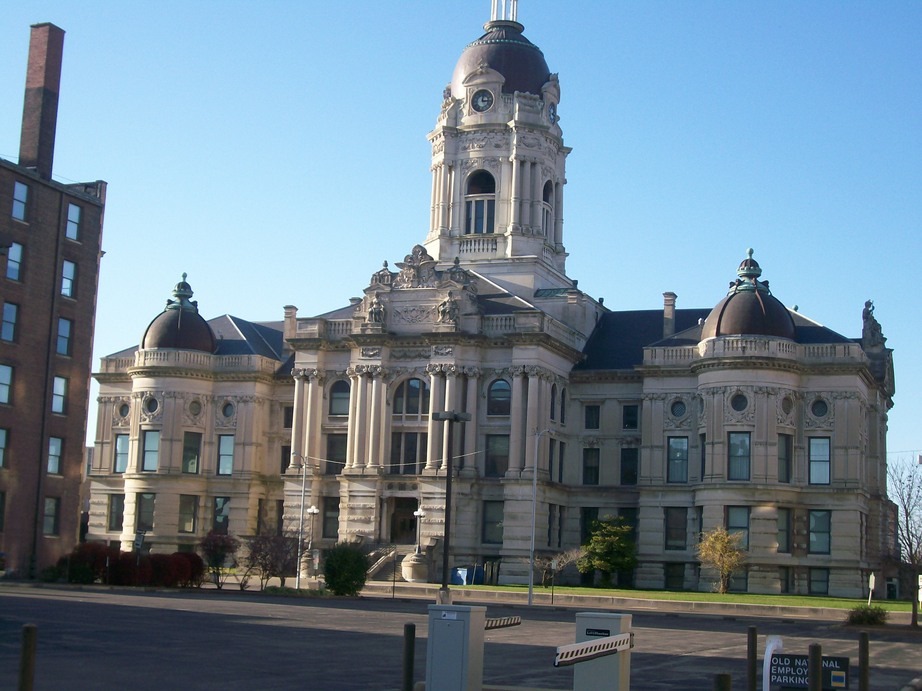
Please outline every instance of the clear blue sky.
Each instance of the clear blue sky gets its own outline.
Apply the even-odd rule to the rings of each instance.
[[[16,161],[30,24],[50,20],[67,31],[55,163],[56,178],[65,181],[105,179],[109,186],[97,320],[96,358],[136,344],[184,271],[207,318],[229,313],[251,320],[280,320],[284,304],[296,304],[304,316],[335,309],[360,293],[382,261],[397,262],[426,236],[430,189],[428,132],[433,125],[455,62],[489,17],[490,0],[184,2],[31,1],[5,5],[0,37],[0,157]],[[658,308],[665,290],[678,293],[680,307],[709,307],[718,302],[750,245],[778,299],[848,337],[860,336],[862,305],[870,298],[895,355],[897,393],[890,420],[890,448],[896,458],[922,452],[917,406],[922,382],[921,331],[917,276],[922,255],[922,2],[778,1],[769,2],[520,0],[519,19],[561,80],[561,124],[570,154],[564,212],[569,275],[614,310]]]

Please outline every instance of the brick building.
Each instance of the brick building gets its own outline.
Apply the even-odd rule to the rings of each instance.
[[[78,538],[81,511],[79,501],[88,401],[88,392],[106,182],[63,184],[52,180],[54,147],[64,31],[50,23],[32,26],[18,164],[0,159],[0,241],[4,256],[0,257],[0,300],[3,320],[0,329],[0,551],[4,556],[3,569],[27,575],[50,564],[73,548]]]

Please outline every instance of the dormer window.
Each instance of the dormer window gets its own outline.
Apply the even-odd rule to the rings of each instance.
[[[476,172],[468,179],[465,200],[465,234],[490,234],[494,233],[495,217],[495,201],[496,185],[493,176],[488,172],[481,170]]]

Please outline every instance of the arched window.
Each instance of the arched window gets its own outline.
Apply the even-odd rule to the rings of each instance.
[[[556,414],[557,398],[557,389],[556,384],[553,384],[551,388],[550,401],[550,420],[556,420],[557,416]]]
[[[487,415],[500,415],[509,416],[511,408],[511,387],[509,383],[502,379],[497,379],[491,383],[488,389],[487,402]]]
[[[468,180],[465,196],[465,234],[490,234],[494,233],[496,184],[492,175],[486,171],[480,170],[472,174]]]
[[[553,241],[553,201],[554,187],[551,181],[547,181],[544,186],[542,200],[542,231],[545,237]]]
[[[394,396],[392,411],[394,415],[409,416],[415,416],[428,414],[429,402],[429,389],[427,383],[422,380],[414,378],[403,382],[398,386]]]
[[[329,393],[329,415],[334,416],[346,416],[349,412],[350,384],[345,380],[338,380],[332,384]]]

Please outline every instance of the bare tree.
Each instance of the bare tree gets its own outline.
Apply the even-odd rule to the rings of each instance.
[[[911,626],[918,627],[918,578],[922,570],[922,466],[903,461],[890,465],[888,469],[889,491],[892,500],[896,503],[898,511],[897,524],[897,539],[900,552],[899,559],[902,570],[908,571],[912,605]]]
[[[715,583],[715,590],[722,594],[728,592],[732,574],[745,562],[745,555],[741,547],[742,536],[737,532],[730,533],[721,525],[712,530],[702,533],[697,549],[698,557],[703,566],[709,567],[717,572],[718,579]]]
[[[582,548],[574,548],[557,554],[538,556],[535,559],[535,568],[541,575],[541,580],[542,586],[547,587],[550,583],[552,571],[559,573],[572,564],[576,563],[584,553]]]

